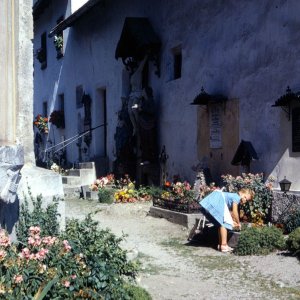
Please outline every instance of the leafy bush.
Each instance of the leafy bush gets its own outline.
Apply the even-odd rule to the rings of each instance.
[[[137,273],[137,265],[133,262],[128,262],[126,256],[126,251],[121,249],[120,244],[123,238],[117,238],[108,230],[97,230],[98,222],[92,220],[91,215],[88,215],[84,221],[74,220],[68,221],[66,231],[64,237],[68,239],[75,255],[82,255],[86,258],[85,263],[86,267],[89,272],[82,276],[83,286],[87,286],[94,289],[106,299],[126,299],[127,293],[124,287],[125,283],[133,281]]]
[[[126,285],[125,288],[129,295],[129,299],[132,300],[150,300],[152,299],[149,293],[144,289],[138,286],[134,285]]]
[[[228,192],[237,192],[243,188],[249,188],[255,192],[255,196],[253,200],[247,202],[243,205],[241,205],[241,216],[242,220],[260,224],[267,223],[270,221],[270,210],[273,197],[272,190],[272,183],[271,185],[272,178],[267,184],[263,180],[263,174],[247,174],[243,173],[242,176],[235,177],[231,175],[223,175],[222,177],[225,184],[225,187]]]
[[[106,203],[110,204],[113,203],[114,199],[114,197],[113,196],[115,191],[113,189],[107,188],[99,188],[98,191],[98,199],[100,203]]]
[[[45,236],[53,235],[51,236],[57,236],[59,231],[59,224],[57,220],[59,214],[57,210],[60,199],[56,198],[53,198],[53,202],[51,203],[45,208],[42,207],[42,196],[40,195],[35,199],[31,194],[30,189],[29,191],[30,201],[32,205],[32,210],[30,211],[29,207],[30,207],[28,199],[26,197],[20,207],[19,219],[18,223],[16,227],[16,232],[18,240],[23,243],[27,243],[28,232],[29,228],[33,226],[39,226],[42,230],[42,234]]]
[[[125,251],[121,249],[120,244],[123,238],[116,238],[109,230],[99,230],[98,225],[89,214],[84,221],[74,220],[68,221],[65,232],[56,237],[41,235],[42,231],[38,226],[29,227],[29,237],[24,244],[16,245],[11,243],[7,234],[4,230],[0,231],[0,299],[29,300],[39,296],[44,299],[130,299],[131,290],[125,286],[133,283],[137,272],[137,265],[133,262],[128,262]]]
[[[148,186],[147,189],[147,193],[152,197],[158,197],[156,198],[160,197],[163,191],[164,190],[160,187],[156,186]]]
[[[300,209],[298,209],[290,214],[284,221],[284,226],[285,232],[290,233],[296,229],[296,228],[300,227]]]
[[[98,230],[98,222],[93,221],[89,214],[84,221],[74,220],[67,221],[66,232],[58,233],[57,212],[57,200],[44,209],[41,205],[43,199],[39,197],[35,200],[31,197],[33,204],[33,211],[29,211],[29,204],[26,199],[20,210],[20,223],[18,227],[20,243],[12,244],[5,230],[0,230],[0,298],[12,300],[43,299],[131,299],[132,289],[127,287],[132,285],[138,270],[138,263],[127,261],[126,251],[121,249],[120,244],[123,238],[118,238],[108,230]],[[24,233],[28,227],[29,236]]]
[[[290,233],[288,238],[286,242],[287,248],[288,250],[299,257],[300,257],[300,227],[299,227]]]
[[[244,255],[260,255],[267,254],[277,249],[283,249],[285,245],[285,241],[284,239],[283,232],[279,229],[273,226],[271,227],[265,226],[260,228],[254,227],[249,227],[244,230],[242,230],[239,238],[237,246],[234,251],[235,254],[243,256]]]

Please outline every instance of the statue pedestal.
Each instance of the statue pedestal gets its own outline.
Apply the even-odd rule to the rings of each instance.
[[[42,198],[44,206],[45,207],[53,201],[53,197],[58,198],[63,200],[64,196],[63,186],[62,179],[61,175],[51,170],[46,169],[37,167],[30,164],[25,164],[21,170],[21,179],[18,188],[18,197],[21,204],[25,199],[25,198],[30,199],[30,197],[36,198],[37,196],[42,195]],[[60,215],[59,219],[60,229],[63,230],[65,229],[65,202],[60,200],[58,207],[58,212]]]
[[[18,173],[20,170],[21,178],[20,180],[16,185],[14,181],[9,187],[9,197],[6,197],[0,198],[0,227],[6,229],[10,235],[11,239],[16,240],[15,226],[19,218],[19,206],[26,197],[30,199],[28,187],[30,189],[31,196],[35,197],[42,194],[43,202],[46,206],[54,199],[52,197],[63,198],[64,196],[62,181],[61,175],[50,170],[39,168],[31,164],[24,164],[24,154],[23,147],[18,145],[13,145],[11,146],[0,146],[0,193],[2,193],[10,182],[11,174]],[[65,228],[65,203],[61,201],[58,208],[58,212],[60,216],[59,222],[61,230]],[[17,188],[17,190],[13,191],[13,187]]]
[[[7,185],[10,180],[10,173],[17,173],[21,169],[24,164],[24,154],[23,147],[19,145],[12,145],[8,146],[4,145],[0,147],[0,193],[7,187]],[[14,196],[9,200],[0,198],[0,227],[6,229],[10,235],[12,239],[15,239],[15,232],[14,228],[19,216],[19,199]],[[15,193],[11,193],[11,195],[15,195]]]

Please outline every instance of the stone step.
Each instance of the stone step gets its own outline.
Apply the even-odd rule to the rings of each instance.
[[[81,184],[81,177],[77,176],[62,176],[62,183],[65,184],[69,185],[80,186]]]
[[[95,169],[95,163],[93,162],[85,162],[83,163],[79,163],[79,169]]]
[[[81,196],[82,196],[82,190],[81,186],[68,185],[66,184],[64,185],[63,186],[64,196],[68,198],[73,198],[71,197],[78,198]]]
[[[66,176],[80,176],[80,170],[78,169],[71,169],[69,170],[68,171],[68,175]]]

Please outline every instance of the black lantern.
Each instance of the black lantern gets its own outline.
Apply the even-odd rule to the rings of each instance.
[[[273,107],[281,107],[283,111],[287,114],[288,118],[288,120],[290,120],[291,110],[291,104],[293,100],[299,101],[299,96],[300,98],[299,92],[295,93],[292,92],[289,86],[288,86],[286,90],[286,93],[278,99],[275,102],[272,106]]]
[[[221,103],[226,101],[227,99],[228,98],[220,94],[217,94],[211,95],[205,92],[204,88],[202,86],[201,91],[194,99],[192,103],[189,104],[194,105],[208,105],[209,102],[219,102]]]
[[[284,177],[284,179],[279,182],[279,184],[282,192],[283,191],[285,193],[289,191],[291,184],[291,182]]]

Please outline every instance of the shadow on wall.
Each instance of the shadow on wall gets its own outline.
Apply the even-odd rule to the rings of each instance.
[[[18,220],[19,216],[19,200],[17,197],[14,203],[8,203],[4,202],[1,198],[0,203],[0,218],[1,228],[3,228],[7,230],[10,235],[13,231],[14,226]]]

